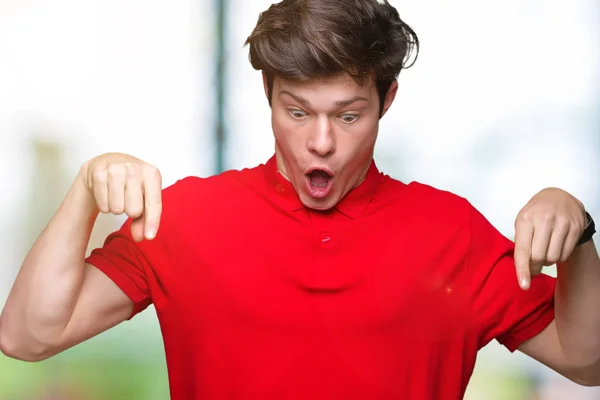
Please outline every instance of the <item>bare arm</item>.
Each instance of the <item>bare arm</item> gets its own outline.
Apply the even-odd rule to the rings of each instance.
[[[522,344],[519,350],[532,357],[577,383],[588,386],[600,386],[600,315],[597,311],[600,307],[600,259],[593,243],[590,241],[575,250],[568,261],[559,265],[558,272],[558,281],[555,299],[556,320],[541,333],[530,340]]]
[[[577,247],[585,228],[587,220],[583,204],[567,192],[554,188],[547,188],[535,195],[532,199],[521,211],[516,221],[515,254],[515,263],[522,288],[529,289],[530,275],[540,274],[543,266],[557,264],[558,277],[555,292],[555,320],[542,332],[519,347],[521,351],[574,381],[583,385],[600,387],[600,258],[592,240]]]
[[[158,229],[160,213],[156,196],[160,197],[160,181],[156,181],[158,174],[152,176],[153,182],[145,182],[142,176],[143,162],[138,166],[123,155],[107,155],[96,162],[92,162],[83,168],[56,214],[37,240],[27,256],[14,284],[0,319],[0,349],[8,356],[27,361],[37,361],[45,359],[106,330],[125,320],[132,311],[133,303],[114,282],[93,266],[85,264],[85,253],[93,225],[99,212],[125,213],[134,218],[138,218],[131,228],[138,240],[142,240],[144,227],[155,226],[154,231]],[[144,182],[153,195],[151,212],[145,212],[143,189]]]

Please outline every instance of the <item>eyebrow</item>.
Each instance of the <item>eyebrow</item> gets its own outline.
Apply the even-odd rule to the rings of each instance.
[[[354,103],[358,101],[368,101],[368,99],[364,97],[360,96],[356,96],[346,100],[341,100],[334,102],[334,105],[343,107]],[[299,103],[305,106],[310,106],[310,102],[302,97],[296,95],[286,90],[280,90],[280,96],[284,94],[289,96]]]

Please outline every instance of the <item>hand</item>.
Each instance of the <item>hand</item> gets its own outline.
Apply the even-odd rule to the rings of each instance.
[[[162,210],[162,179],[158,169],[134,157],[125,154],[109,153],[97,157],[84,164],[80,173],[81,178],[94,199],[96,206],[100,212],[120,215],[124,213],[133,220],[131,226],[132,238],[139,243],[142,239],[152,240],[156,235],[159,227]]]
[[[544,266],[549,266],[559,262],[565,262],[571,255],[583,233],[586,220],[584,206],[580,201],[565,191],[555,188],[547,188],[536,194],[520,212],[515,223],[515,251],[514,255],[517,274],[521,288],[526,290],[530,287],[531,277],[540,274]]]

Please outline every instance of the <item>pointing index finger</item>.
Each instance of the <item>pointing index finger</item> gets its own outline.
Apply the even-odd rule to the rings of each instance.
[[[147,240],[151,240],[155,238],[159,228],[162,211],[162,182],[159,171],[152,167],[150,167],[144,175],[143,181],[144,197],[144,235]]]
[[[516,225],[514,258],[517,276],[520,287],[524,290],[530,289],[531,277],[530,268],[532,245],[534,229],[532,224],[527,221],[519,220]]]

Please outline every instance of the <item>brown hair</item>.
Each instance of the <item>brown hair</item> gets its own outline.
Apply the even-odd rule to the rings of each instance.
[[[245,44],[249,46],[249,56],[252,66],[266,74],[269,92],[269,103],[271,103],[273,77],[278,76],[285,79],[300,81],[331,77],[346,72],[360,85],[374,75],[382,109],[385,96],[402,69],[410,67],[416,60],[419,44],[417,35],[400,17],[398,11],[385,0],[283,0],[260,14],[257,24]],[[416,50],[413,62],[407,65],[414,50]]]

